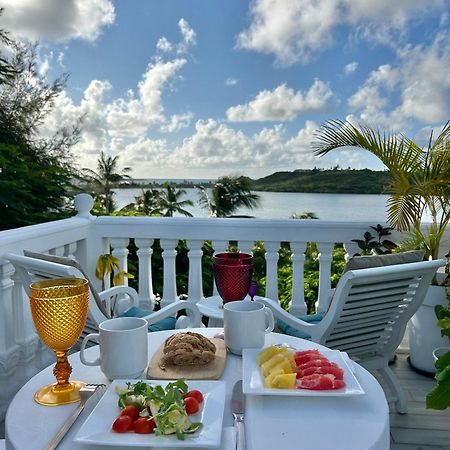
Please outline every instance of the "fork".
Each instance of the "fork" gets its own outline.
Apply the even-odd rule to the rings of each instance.
[[[78,417],[83,410],[87,401],[94,393],[99,392],[103,393],[106,388],[106,384],[87,384],[81,388],[79,392],[80,394],[80,403],[70,416],[66,420],[60,429],[55,436],[54,436],[45,449],[46,450],[52,450],[56,448]]]

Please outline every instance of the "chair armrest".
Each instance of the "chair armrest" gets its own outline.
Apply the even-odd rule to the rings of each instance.
[[[313,328],[317,327],[317,324],[308,323],[300,319],[295,317],[283,309],[278,303],[273,300],[266,298],[259,298],[254,300],[262,303],[269,308],[270,308],[275,318],[281,320],[290,326],[305,332],[311,334]]]
[[[197,306],[193,302],[179,300],[164,307],[157,311],[150,313],[152,314],[142,317],[147,320],[148,324],[151,325],[167,317],[174,316],[178,311],[185,310],[187,315],[188,316],[182,316],[177,320],[176,327],[177,329],[184,328],[195,328],[201,326],[201,315]]]
[[[100,299],[106,302],[106,305],[109,311],[111,307],[111,298],[117,296],[118,297],[114,305],[113,312],[113,317],[117,316],[121,314],[125,311],[133,306],[139,307],[139,299],[138,294],[135,289],[128,286],[123,285],[119,285],[107,289],[103,291],[99,292]]]

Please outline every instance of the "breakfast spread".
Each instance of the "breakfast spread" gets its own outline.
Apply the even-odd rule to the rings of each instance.
[[[160,362],[160,366],[164,367],[168,365],[175,365],[179,366],[192,365],[206,365],[215,359],[216,347],[213,342],[201,334],[193,332],[181,332],[169,337],[165,342],[163,349],[163,355]]]
[[[261,373],[264,378],[264,384],[266,388],[283,389],[294,389],[327,390],[344,388],[346,385],[344,381],[344,371],[334,362],[332,362],[322,354],[317,349],[293,352],[285,346],[271,346],[262,350],[258,355],[257,362]]]

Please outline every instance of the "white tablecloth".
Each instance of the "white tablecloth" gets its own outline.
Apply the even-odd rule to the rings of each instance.
[[[245,420],[247,450],[389,450],[389,417],[388,406],[382,389],[373,376],[359,365],[355,364],[355,374],[364,391],[364,395],[349,397],[291,397],[247,396]],[[52,367],[48,367],[31,379],[17,394],[9,406],[5,420],[6,448],[18,450],[42,450],[71,412],[76,408],[76,404],[53,407],[45,407],[34,402],[33,395],[38,388],[53,381]],[[231,408],[231,391],[235,381],[242,378],[242,358],[228,353],[226,367],[221,379],[226,381],[227,387],[223,425],[225,431],[222,436],[222,450],[234,450],[233,432],[228,429],[233,423]],[[90,399],[86,408],[58,448],[62,450],[102,450],[110,447],[95,446],[91,447],[75,443],[73,439],[81,425],[95,406],[96,399]],[[73,370],[71,378],[93,383],[109,383],[98,367],[82,366],[78,353],[70,357]],[[277,343],[286,343],[297,348],[322,348],[318,345],[292,337],[271,332],[266,337],[266,345]],[[163,342],[174,331],[149,333],[149,358]],[[211,337],[222,330],[211,328],[193,330]],[[88,350],[90,359],[98,352],[98,345]]]

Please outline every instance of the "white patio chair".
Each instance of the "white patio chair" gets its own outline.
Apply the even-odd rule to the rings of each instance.
[[[343,275],[337,286],[329,309],[320,322],[314,324],[306,322],[289,314],[275,301],[268,299],[257,300],[268,306],[273,312],[277,320],[282,321],[288,334],[304,333],[303,337],[310,336],[311,340],[331,348],[343,351],[367,369],[379,371],[389,388],[394,394],[393,400],[399,413],[406,413],[407,407],[406,398],[398,379],[388,365],[403,337],[408,320],[413,316],[422,302],[433,276],[438,268],[445,265],[445,260],[435,260],[348,271]]]
[[[133,288],[124,285],[112,287],[98,293],[83,269],[78,262],[70,258],[28,252],[26,253],[35,257],[17,255],[8,253],[3,255],[5,259],[9,260],[14,267],[20,278],[26,293],[29,294],[30,284],[34,281],[46,278],[81,277],[88,279],[90,291],[88,320],[82,335],[98,331],[98,325],[103,321],[111,317],[128,316],[144,317],[149,325],[149,331],[161,331],[166,329],[197,327],[201,326],[201,315],[196,305],[187,301],[177,301],[157,311],[152,311],[139,308],[139,301],[138,294]],[[188,315],[183,315],[178,318],[173,317],[180,311],[184,311]]]

